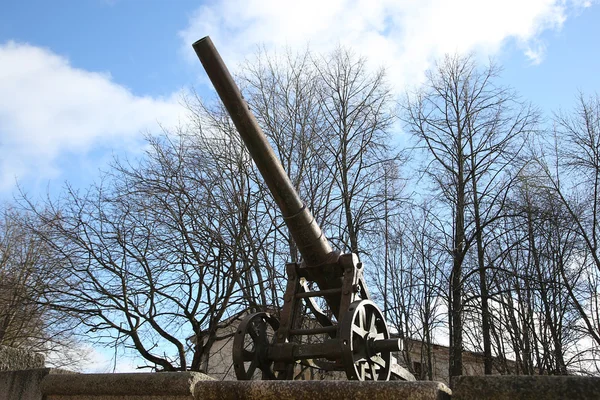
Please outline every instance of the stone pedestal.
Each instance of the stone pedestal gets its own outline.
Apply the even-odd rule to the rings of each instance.
[[[600,399],[600,378],[572,376],[510,376],[463,376],[456,378],[453,390],[453,400],[563,400],[583,400]]]
[[[190,372],[168,372],[164,373],[132,373],[110,374],[83,374],[75,376],[48,376],[42,383],[42,393],[46,396],[45,400],[189,400],[194,400],[195,388],[199,382],[213,380],[208,376],[202,373]]]
[[[40,386],[43,379],[48,375],[67,374],[72,374],[72,372],[58,369],[44,368],[10,371],[4,371],[0,372],[0,400],[42,400],[42,395]]]
[[[110,374],[88,374],[72,376],[49,376],[42,382],[42,393],[46,396],[46,400],[227,400],[241,399],[252,400],[312,400],[316,399],[335,400],[347,399],[368,400],[400,399],[407,400],[450,400],[450,391],[445,385],[435,382],[409,382],[401,381],[379,382],[335,381],[216,381],[201,373],[185,372],[172,373]]]
[[[451,392],[445,385],[436,382],[416,381],[409,382],[403,381],[375,382],[341,381],[236,381],[215,381],[199,384],[196,388],[196,400],[232,400],[236,399],[253,400],[313,400],[317,399],[332,400],[386,400],[391,399],[414,400],[451,400]]]

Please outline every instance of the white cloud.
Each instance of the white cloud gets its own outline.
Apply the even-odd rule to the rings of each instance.
[[[202,36],[210,35],[225,60],[232,67],[253,52],[258,44],[274,47],[285,45],[294,48],[310,43],[312,50],[326,51],[339,43],[350,46],[370,60],[387,67],[391,79],[398,88],[407,83],[419,81],[432,60],[441,55],[458,51],[476,51],[483,55],[492,55],[511,39],[533,63],[542,62],[545,47],[539,36],[546,30],[560,30],[571,10],[589,6],[590,2],[582,0],[498,0],[489,1],[475,0],[333,0],[329,1],[315,0],[296,1],[280,0],[225,0],[200,7],[190,19],[189,26],[180,32],[184,45],[184,53],[191,59],[195,56],[189,46]]]
[[[14,186],[15,178],[26,179],[33,177],[40,179],[54,178],[61,173],[57,163],[59,159],[67,154],[84,155],[94,150],[97,145],[112,148],[121,148],[133,145],[144,130],[156,130],[158,121],[167,125],[175,123],[182,111],[175,94],[165,98],[142,97],[132,94],[130,90],[113,82],[109,74],[87,71],[73,67],[67,59],[45,49],[26,44],[10,42],[0,45],[0,192],[9,190]]]
[[[536,65],[540,64],[543,60],[546,49],[545,43],[540,42],[532,43],[526,48],[524,53],[529,60],[532,65]]]
[[[180,32],[186,57],[198,64],[190,44],[208,33],[229,65],[233,67],[254,52],[257,46],[298,48],[310,44],[313,50],[321,52],[329,50],[339,43],[351,47],[375,64],[387,66],[391,83],[399,89],[407,84],[419,82],[433,59],[447,52],[476,50],[483,55],[493,54],[509,41],[513,41],[534,64],[542,62],[547,47],[540,35],[547,30],[559,30],[568,16],[591,5],[590,0],[452,0],[306,0],[301,2],[285,0],[224,0],[201,6],[192,16],[187,27]],[[71,65],[67,59],[48,50],[30,45],[9,42],[0,45],[0,194],[12,188],[16,177],[23,179],[34,177],[41,180],[60,176],[69,166],[65,166],[66,155],[78,155],[80,162],[89,162],[88,155],[100,146],[111,149],[136,145],[142,131],[157,129],[157,121],[170,126],[182,113],[175,94],[162,98],[138,96],[112,80],[109,74],[82,70]]]

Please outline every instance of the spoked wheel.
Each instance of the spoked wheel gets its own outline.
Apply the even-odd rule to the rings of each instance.
[[[340,339],[342,343],[343,353],[342,357],[345,367],[347,378],[351,380],[389,380],[390,376],[392,356],[390,351],[376,352],[372,343],[378,340],[390,339],[389,331],[382,313],[376,305],[371,300],[359,300],[351,304],[342,322],[340,332]]]
[[[233,346],[233,363],[237,380],[253,380],[262,379],[267,380],[276,379],[273,369],[273,362],[268,360],[268,349],[273,340],[275,332],[279,327],[279,322],[276,318],[265,312],[262,312],[249,315],[241,322],[234,337]]]

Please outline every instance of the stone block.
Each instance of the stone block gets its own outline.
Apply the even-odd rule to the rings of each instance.
[[[320,399],[333,400],[349,399],[366,400],[402,399],[411,400],[450,400],[450,391],[445,385],[435,382],[412,382],[400,381],[378,382],[336,381],[217,381],[201,373],[185,372],[170,373],[112,374],[88,374],[73,376],[47,376],[42,383],[42,393],[46,396],[46,400],[224,400],[232,399],[261,400],[285,400],[289,399],[306,400]]]
[[[375,382],[341,381],[214,381],[210,382],[200,382],[196,385],[195,400],[232,400],[236,399],[251,400],[312,400],[316,399],[337,400],[347,399],[364,400],[385,400],[392,399],[415,400],[451,400],[451,392],[446,386],[438,382],[422,381],[415,381],[411,382],[403,381]]]
[[[0,372],[0,400],[42,400],[42,394],[40,388],[40,384],[44,377],[48,375],[63,374],[72,374],[72,372],[58,369],[44,368],[36,369],[13,371],[4,371]]]
[[[456,378],[453,389],[453,400],[542,400],[575,399],[579,400],[600,399],[600,378],[573,376],[461,376]]]
[[[109,374],[83,374],[75,376],[48,376],[42,381],[41,389],[47,400],[154,400],[194,400],[194,388],[198,382],[213,379],[204,374],[195,372],[166,372],[162,373],[131,373]]]

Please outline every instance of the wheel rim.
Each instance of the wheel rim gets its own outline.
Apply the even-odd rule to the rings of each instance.
[[[236,376],[238,380],[255,380],[262,379],[266,380],[277,379],[273,370],[273,362],[268,359],[268,349],[273,340],[275,331],[279,328],[279,321],[266,312],[262,312],[249,315],[242,321],[238,328],[234,337],[233,348],[233,363]]]
[[[343,359],[346,370],[346,374],[349,380],[389,380],[391,369],[391,352],[373,353],[371,344],[376,340],[390,339],[389,331],[382,313],[376,305],[371,300],[360,300],[352,303],[344,317],[341,326],[340,335],[343,351]]]

